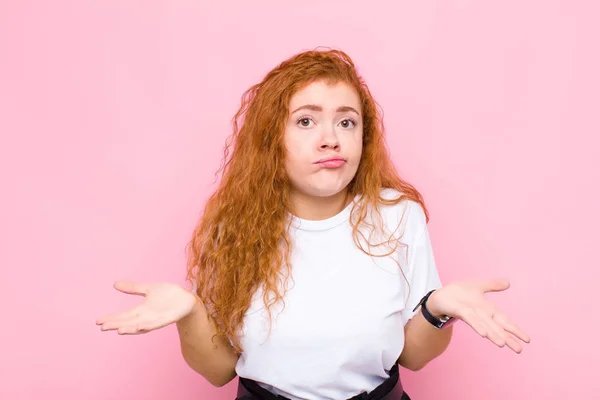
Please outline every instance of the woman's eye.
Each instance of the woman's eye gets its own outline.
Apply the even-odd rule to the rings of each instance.
[[[341,122],[342,127],[345,128],[349,128],[354,127],[355,124],[354,121],[347,119]]]
[[[298,124],[299,124],[303,127],[309,127],[312,122],[313,121],[309,118],[302,118],[298,120]]]

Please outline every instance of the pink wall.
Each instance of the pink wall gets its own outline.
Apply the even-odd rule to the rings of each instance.
[[[460,324],[450,350],[420,373],[405,373],[404,379],[413,399],[591,399],[600,389],[597,368],[600,353],[593,342],[597,334],[598,247],[600,158],[600,77],[598,6],[593,1],[409,1],[240,1],[232,2],[172,1],[34,2],[25,0],[0,3],[0,175],[2,187],[0,206],[0,399],[232,399],[237,380],[221,389],[213,388],[183,364],[174,327],[144,336],[124,337],[100,332],[93,322],[99,316],[137,302],[110,289],[114,278],[183,281],[184,246],[209,190],[241,93],[278,62],[299,51],[322,45],[342,48],[353,56],[385,111],[390,147],[402,173],[423,191],[432,213],[431,232],[443,280],[508,275],[514,282],[509,292],[493,298],[532,335],[532,342],[520,356],[494,346]]]

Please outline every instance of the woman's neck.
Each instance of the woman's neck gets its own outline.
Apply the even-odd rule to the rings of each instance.
[[[330,218],[338,214],[349,204],[352,199],[348,197],[348,190],[344,188],[344,190],[332,196],[324,197],[309,196],[295,191],[290,192],[291,204],[292,209],[291,213],[300,219],[311,220],[322,220]]]

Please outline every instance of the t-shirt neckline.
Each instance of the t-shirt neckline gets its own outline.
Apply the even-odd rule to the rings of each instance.
[[[337,214],[329,218],[321,220],[311,220],[303,219],[291,214],[292,224],[291,226],[297,229],[307,231],[322,231],[330,229],[340,225],[349,220],[352,209],[356,199],[353,199],[344,209]]]

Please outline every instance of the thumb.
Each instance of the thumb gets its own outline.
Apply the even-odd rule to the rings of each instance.
[[[491,279],[484,282],[482,286],[483,286],[483,290],[486,292],[496,292],[503,291],[509,288],[510,287],[510,283],[508,279],[504,278],[494,278],[496,279]]]
[[[119,280],[114,283],[114,288],[119,291],[124,293],[138,295],[143,295],[147,294],[148,289],[147,285],[142,283],[124,280]]]

